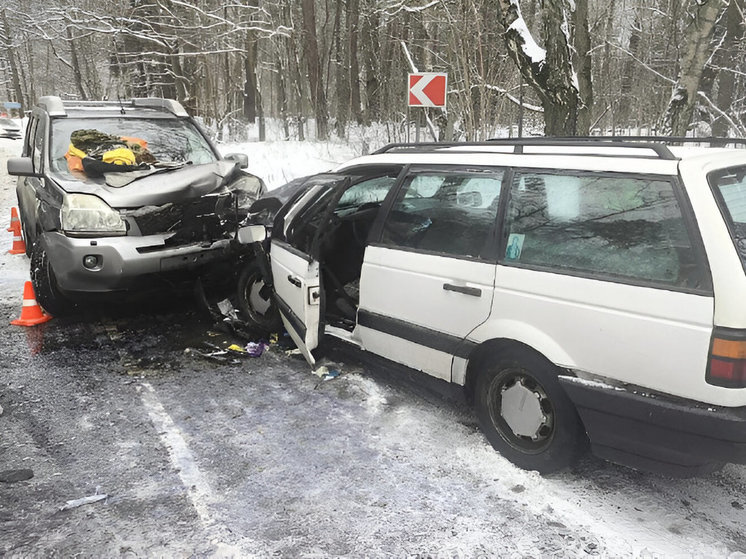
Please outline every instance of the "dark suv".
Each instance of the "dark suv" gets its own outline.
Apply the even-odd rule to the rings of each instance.
[[[166,276],[183,276],[225,256],[236,226],[254,200],[266,190],[262,180],[244,171],[249,161],[245,154],[222,156],[180,104],[174,100],[149,98],[115,102],[64,101],[50,96],[40,98],[30,115],[21,157],[8,160],[8,174],[19,176],[17,194],[24,237],[31,262],[31,276],[39,303],[52,314],[68,313],[77,294],[116,292],[136,288],[142,280]]]

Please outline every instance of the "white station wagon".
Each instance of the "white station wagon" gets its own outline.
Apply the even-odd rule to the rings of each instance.
[[[313,176],[275,217],[269,254],[275,302],[288,331],[310,363],[322,335],[334,336],[392,361],[464,387],[473,400],[481,428],[493,446],[516,465],[546,473],[568,466],[589,447],[597,456],[635,468],[691,476],[731,462],[746,462],[746,150],[719,148],[670,147],[654,142],[625,142],[604,140],[531,139],[468,144],[392,145],[342,165],[333,173]],[[244,243],[264,239],[264,230],[254,225],[239,233]]]

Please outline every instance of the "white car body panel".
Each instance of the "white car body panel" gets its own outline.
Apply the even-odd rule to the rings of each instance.
[[[746,274],[722,215],[716,203],[706,177],[709,172],[729,166],[746,164],[745,156],[737,156],[730,152],[716,156],[682,160],[680,164],[681,174],[696,217],[707,254],[712,277],[715,300],[714,322],[716,326],[740,329],[746,328]]]
[[[489,316],[492,303],[495,269],[494,264],[440,255],[426,254],[369,245],[365,253],[360,283],[360,311],[372,313],[432,330],[460,339],[466,338],[469,333]],[[366,349],[388,358],[428,372],[440,378],[451,380],[451,355],[430,348],[414,349],[411,342],[403,344],[394,343],[390,336],[369,328],[362,328],[359,338]],[[444,289],[444,284],[469,288],[481,292],[478,297]],[[418,355],[425,359],[417,365]]]
[[[600,376],[692,399],[702,399],[724,405],[739,405],[740,400],[726,397],[723,390],[705,383],[705,374],[712,327],[713,301],[711,297],[511,267],[499,265],[492,313],[490,319],[469,336],[478,343],[497,338],[513,339],[534,348],[560,367]]]

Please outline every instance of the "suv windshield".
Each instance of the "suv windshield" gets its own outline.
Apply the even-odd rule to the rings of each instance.
[[[50,162],[52,172],[65,175],[69,178],[73,178],[66,156],[71,144],[71,135],[78,130],[94,131],[135,141],[146,148],[156,161],[168,163],[175,162],[190,162],[195,164],[213,163],[217,158],[212,149],[200,132],[188,121],[180,119],[159,119],[107,117],[78,119],[74,118],[55,119],[52,126]]]
[[[738,166],[711,173],[708,177],[709,182],[715,194],[741,260],[746,270],[746,166]]]

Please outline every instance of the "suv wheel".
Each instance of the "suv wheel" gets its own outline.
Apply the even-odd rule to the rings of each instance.
[[[53,316],[60,317],[71,313],[75,308],[74,304],[59,291],[54,273],[50,264],[46,251],[42,246],[41,241],[35,242],[31,251],[31,279],[37,301],[44,310]]]
[[[261,271],[256,261],[250,261],[243,269],[238,280],[237,297],[238,306],[250,328],[262,334],[268,334],[280,331],[282,327],[282,323],[277,306],[272,297],[271,289],[266,287]]]
[[[558,382],[556,368],[540,355],[518,348],[511,348],[499,354],[497,361],[482,370],[477,379],[475,405],[480,427],[494,448],[513,463],[524,469],[536,470],[543,474],[558,471],[574,463],[586,449],[587,439],[583,426],[573,405]]]

